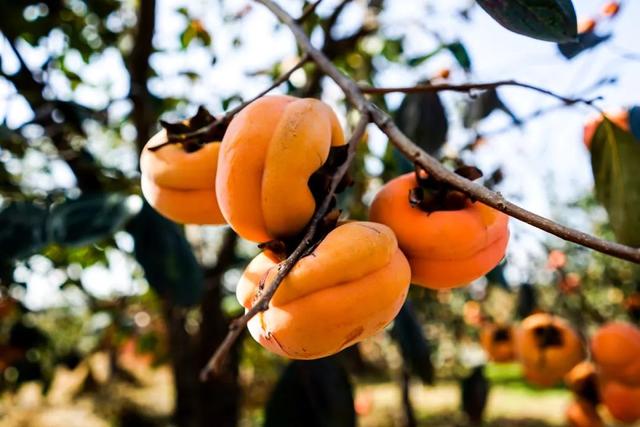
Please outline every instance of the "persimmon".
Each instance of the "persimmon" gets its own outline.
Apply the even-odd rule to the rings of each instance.
[[[497,362],[508,362],[514,360],[515,355],[514,344],[514,330],[511,326],[507,326],[492,324],[490,324],[483,327],[480,334],[480,342],[483,348],[491,360]]]
[[[585,360],[574,366],[564,377],[564,381],[568,388],[579,398],[596,406],[600,401],[598,393],[598,380],[595,366],[592,362]]]
[[[312,253],[302,258],[285,278],[271,300],[267,310],[255,316],[248,324],[249,331],[255,340],[274,353],[294,359],[315,359],[333,354],[380,331],[396,316],[407,295],[410,279],[410,267],[405,257],[398,247],[396,239],[391,229],[381,224],[369,222],[347,222],[337,227],[326,235]],[[279,258],[269,251],[264,251],[252,260],[245,270],[237,286],[236,295],[240,303],[247,309],[251,308],[263,286],[267,287],[277,273]]]
[[[309,186],[309,178],[327,161],[331,147],[341,146],[345,144],[344,136],[337,118],[329,105],[315,99],[301,99],[288,96],[266,96],[251,103],[233,118],[223,138],[220,150],[216,188],[221,211],[229,224],[241,236],[254,242],[263,242],[295,236],[307,225],[315,210],[316,202]]]
[[[185,145],[178,143],[157,147],[167,139],[167,132],[163,130],[152,137],[145,146],[141,154],[140,165],[142,175],[141,180],[142,191],[145,198],[154,209],[164,216],[178,223],[201,224],[221,224],[225,222],[217,203],[215,189],[217,163],[220,144],[215,142],[204,144],[194,151],[189,150]]]
[[[581,34],[593,31],[594,30],[596,26],[596,21],[590,17],[579,22],[577,30],[578,34]]]
[[[614,418],[625,423],[633,423],[640,420],[640,387],[632,387],[616,381],[602,381],[600,388],[600,394],[603,404]]]
[[[583,135],[583,141],[586,147],[590,148],[594,136],[598,128],[604,119],[603,115],[597,115],[588,119],[584,126]],[[605,112],[605,116],[615,125],[628,132],[630,128],[629,121],[629,115],[628,110],[624,109]]]
[[[640,329],[628,323],[616,322],[612,322],[601,327],[593,336],[591,340],[591,350],[593,358],[601,375],[607,378],[631,385],[640,386]]]
[[[572,427],[603,427],[604,423],[599,415],[595,406],[584,400],[578,399],[572,402],[571,402],[566,411],[567,424]]]
[[[523,320],[517,331],[515,340],[516,354],[523,365],[525,377],[532,383],[541,386],[552,386],[558,382],[576,365],[585,357],[581,341],[576,332],[562,318],[545,313],[538,313],[529,316]]]
[[[434,289],[443,289],[463,286],[487,273],[497,265],[503,257],[509,239],[508,216],[479,202],[472,202],[459,192],[453,192],[455,198],[460,196],[458,205],[451,208],[444,206],[442,210],[437,207],[432,211],[413,205],[410,196],[415,189],[422,189],[418,184],[416,174],[408,173],[390,181],[379,191],[372,203],[369,216],[371,220],[388,225],[396,234],[400,247],[409,260],[412,271],[412,283]],[[430,189],[424,189],[424,197],[431,197]]]
[[[602,10],[602,14],[605,16],[610,17],[614,16],[619,12],[620,8],[620,3],[617,1],[608,1],[603,5]]]

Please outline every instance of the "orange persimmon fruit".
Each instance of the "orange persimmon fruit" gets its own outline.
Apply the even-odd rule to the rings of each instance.
[[[640,420],[640,387],[632,387],[616,381],[602,381],[600,387],[600,394],[603,405],[607,408],[612,417],[624,423],[630,424]]]
[[[595,406],[589,402],[582,399],[576,399],[575,401],[571,402],[566,411],[566,416],[567,424],[572,427],[604,427],[604,423],[599,415]]]
[[[287,96],[266,96],[253,102],[234,117],[224,135],[220,150],[216,187],[219,204],[223,215],[232,228],[241,236],[254,242],[263,242],[295,236],[306,226],[315,211],[316,203],[308,184],[309,179],[327,160],[331,147],[345,145],[343,132],[336,116],[330,107],[321,101],[309,98],[303,99]]]
[[[610,17],[614,16],[619,12],[620,8],[620,3],[617,1],[607,1],[602,7],[602,14],[605,16]]]
[[[488,324],[483,327],[480,333],[480,341],[481,345],[492,361],[497,362],[508,362],[514,360],[515,356],[514,343],[514,329],[510,326],[492,324]]]
[[[274,295],[267,310],[258,314],[249,322],[248,327],[253,338],[263,346],[274,353],[294,359],[315,359],[333,354],[382,330],[398,313],[406,297],[410,281],[410,267],[405,257],[398,247],[396,239],[391,229],[381,224],[369,222],[347,222],[337,227],[328,234],[309,255],[302,258],[285,278]],[[265,251],[253,259],[246,268],[237,286],[236,295],[239,301],[247,310],[252,307],[262,286],[267,287],[277,273],[279,259],[269,251]]]
[[[141,154],[140,162],[142,191],[145,198],[154,209],[164,216],[178,223],[193,224],[221,224],[225,222],[218,206],[215,190],[215,184],[218,155],[220,144],[215,142],[204,144],[195,151],[188,151],[184,145],[179,143],[166,145],[155,150],[152,149],[167,139],[166,131],[162,130],[152,137],[145,146]]]
[[[640,386],[640,329],[631,324],[620,322],[613,322],[605,325],[598,329],[591,339],[590,345],[593,358],[601,375],[607,379],[610,379],[634,386]]]
[[[374,199],[370,209],[369,218],[373,221],[388,225],[396,234],[400,247],[409,260],[412,271],[412,283],[434,289],[443,289],[463,286],[487,273],[497,265],[504,256],[509,237],[508,216],[482,203],[467,200],[463,208],[458,210],[439,210],[427,212],[418,207],[412,207],[409,198],[410,192],[418,186],[415,173],[407,173],[388,182],[379,192]]]
[[[584,358],[584,350],[580,339],[576,332],[562,318],[545,313],[538,313],[529,316],[523,320],[516,333],[515,346],[518,358],[522,364],[525,377],[529,382],[539,386],[551,386],[562,380],[567,373]]]
[[[597,129],[604,120],[603,115],[595,115],[597,116],[590,117],[585,124],[583,130],[583,139],[584,145],[589,149],[592,141]],[[605,112],[605,116],[615,125],[628,132],[630,128],[629,121],[629,112],[625,108],[613,111]]]

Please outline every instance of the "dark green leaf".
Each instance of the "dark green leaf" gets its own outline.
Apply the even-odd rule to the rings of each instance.
[[[486,278],[490,284],[495,284],[504,289],[510,290],[510,288],[505,278],[504,274],[504,270],[505,262],[499,264],[493,269],[485,275]]]
[[[381,54],[388,60],[392,62],[397,62],[400,58],[403,51],[403,42],[402,38],[398,39],[389,39],[385,40],[383,48]]]
[[[566,59],[571,59],[586,50],[590,49],[607,40],[612,36],[608,34],[601,36],[592,31],[588,31],[578,35],[578,40],[574,42],[560,43],[557,45],[560,52]]]
[[[517,318],[522,319],[532,314],[537,307],[537,295],[536,290],[534,286],[528,283],[522,283],[518,289],[516,310]]]
[[[466,71],[470,71],[472,65],[470,57],[464,45],[460,42],[454,42],[443,47],[449,50],[461,67]]]
[[[186,49],[193,40],[197,37],[198,33],[196,29],[191,25],[188,25],[185,30],[181,33],[180,37],[180,41],[182,49]]]
[[[53,206],[50,212],[47,227],[49,239],[54,242],[64,245],[81,246],[91,244],[112,234],[123,226],[135,213],[127,203],[128,195],[113,193],[86,194],[77,199],[69,200]]]
[[[352,393],[352,388],[345,370],[338,362],[335,356],[327,358],[307,361],[294,360],[287,366],[277,384],[266,406],[264,427],[304,426],[309,427],[356,427],[356,418]]]
[[[151,287],[160,295],[170,299],[178,305],[189,306],[199,302],[204,289],[202,270],[197,261],[188,242],[179,226],[158,214],[149,205],[145,203],[142,210],[129,224],[128,229],[134,239],[135,245],[135,257],[144,270],[147,279]]]
[[[575,41],[577,34],[577,25],[576,14],[571,0],[477,0],[478,4],[495,20],[504,27],[516,33],[542,40],[561,43]]]
[[[640,141],[640,106],[634,106],[629,109],[629,124],[631,133],[635,137],[636,141]]]
[[[431,347],[417,318],[410,302],[406,301],[402,308],[394,321],[393,327],[391,331],[391,335],[397,342],[399,346],[404,360],[404,364],[412,374],[417,375],[426,384],[433,384],[434,378],[434,368],[431,359]]]
[[[442,51],[443,47],[441,46],[429,53],[415,57],[409,58],[407,61],[407,65],[414,67],[419,65],[423,63],[437,54]]]
[[[496,89],[489,89],[476,96],[467,103],[463,115],[463,123],[465,127],[469,128],[475,125],[476,123],[490,115],[496,109],[501,110],[510,116],[515,124],[519,124],[520,120],[515,115],[502,101],[499,96]]]
[[[489,383],[484,373],[484,366],[477,366],[472,371],[470,375],[461,380],[461,395],[462,409],[468,417],[471,425],[480,425],[486,405],[489,391]]]
[[[640,163],[640,144],[631,133],[618,127],[606,118],[597,129],[591,144],[591,159],[597,198],[607,211],[611,225],[617,240],[622,243],[635,247],[640,246],[640,175],[637,168]]]
[[[448,123],[446,112],[438,94],[434,92],[421,92],[406,95],[403,101],[395,114],[396,122],[400,129],[419,146],[430,154],[436,154],[444,144],[446,140],[448,129]]]
[[[45,231],[45,227],[47,212],[45,208],[30,202],[14,202],[3,208],[0,212],[0,222],[2,225],[0,228],[0,259],[10,259],[21,258],[32,254],[43,248],[47,243],[47,235]]]

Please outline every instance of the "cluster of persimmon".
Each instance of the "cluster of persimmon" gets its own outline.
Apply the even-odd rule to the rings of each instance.
[[[406,297],[410,283],[430,288],[441,289],[463,286],[489,272],[503,259],[509,235],[506,215],[450,189],[422,173],[402,175],[387,183],[374,200],[370,212],[370,221],[336,221],[295,265],[271,299],[268,309],[252,318],[247,327],[254,339],[273,352],[295,359],[313,359],[333,354],[380,331],[396,316]],[[276,275],[280,264],[290,252],[291,243],[300,241],[328,187],[318,174],[326,173],[333,153],[344,151],[345,141],[338,118],[328,105],[318,100],[281,96],[265,96],[251,103],[233,117],[220,142],[205,143],[195,149],[192,144],[168,143],[165,130],[152,137],[141,156],[142,190],[145,198],[159,213],[179,223],[228,224],[239,236],[259,244],[263,251],[250,262],[237,285],[236,297],[245,309],[249,310]]]
[[[528,382],[541,387],[553,386],[563,380],[576,399],[568,406],[566,413],[568,424],[574,427],[601,427],[605,426],[598,410],[603,408],[617,421],[630,424],[640,420],[640,329],[630,324],[618,322],[605,324],[596,331],[589,342],[590,360],[585,359],[587,352],[578,334],[560,317],[545,313],[536,313],[524,319],[519,326],[488,324],[481,329],[480,342],[491,360],[498,362],[518,361],[522,364],[524,377]]]

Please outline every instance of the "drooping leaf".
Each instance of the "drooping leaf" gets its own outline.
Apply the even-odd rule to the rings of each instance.
[[[516,314],[519,319],[523,319],[528,316],[532,314],[536,309],[538,305],[537,302],[537,294],[535,288],[532,284],[526,283],[522,283],[518,289],[517,297]]]
[[[34,253],[43,248],[47,243],[46,223],[47,209],[31,202],[14,202],[0,210],[0,249],[0,259],[10,259],[21,258]]]
[[[574,41],[577,35],[577,22],[575,10],[571,0],[477,0],[478,4],[495,20],[510,31],[530,37],[542,40],[560,43]]]
[[[522,123],[515,115],[503,102],[499,96],[496,89],[489,89],[472,98],[466,105],[463,114],[463,123],[465,127],[469,128],[488,116],[495,110],[501,110],[511,117],[513,123],[517,124]]]
[[[398,343],[403,357],[404,363],[411,373],[418,376],[426,384],[433,384],[434,378],[434,368],[431,359],[431,347],[417,318],[410,302],[406,301],[394,321],[391,333],[392,338]]]
[[[504,270],[505,262],[499,264],[490,271],[485,276],[490,284],[495,284],[504,289],[510,289],[504,275]]]
[[[436,154],[444,144],[446,140],[448,129],[448,122],[445,109],[438,94],[433,92],[412,93],[406,96],[395,114],[396,122],[400,129],[419,146],[430,154]]]
[[[608,213],[611,226],[618,241],[631,246],[640,246],[640,175],[637,170],[640,163],[640,142],[630,133],[617,126],[606,118],[597,129],[591,144],[591,160],[597,199],[604,206]]]
[[[128,220],[136,213],[127,202],[129,196],[117,193],[97,193],[84,195],[76,199],[63,202],[52,207],[48,218],[47,229],[50,241],[65,245],[80,246],[90,244],[111,234],[123,227]]]
[[[356,427],[356,418],[352,393],[352,387],[346,372],[335,356],[326,358],[306,361],[294,360],[286,367],[266,405],[264,427],[300,426],[313,427]]]
[[[444,46],[448,50],[449,50],[456,60],[461,67],[466,71],[470,71],[472,66],[471,59],[465,46],[460,42],[455,42]]]
[[[134,239],[135,245],[134,254],[138,262],[145,271],[145,275],[150,285],[159,295],[169,298],[178,305],[188,306],[196,304],[200,299],[204,289],[202,270],[197,261],[189,244],[179,226],[156,213],[146,202],[141,211],[130,223],[127,229]]]
[[[557,45],[560,52],[566,59],[571,59],[586,50],[590,49],[607,40],[611,37],[611,34],[601,35],[596,34],[594,31],[588,31],[578,35],[577,41],[573,42],[560,43]]]
[[[629,117],[628,118],[629,122],[630,130],[636,141],[640,141],[640,106],[634,106],[628,109],[628,113]]]
[[[482,420],[488,397],[489,391],[489,383],[484,373],[484,365],[474,367],[470,375],[461,380],[461,395],[462,409],[468,417],[471,425],[480,425]]]

